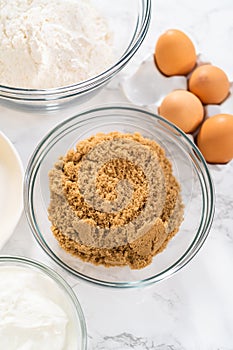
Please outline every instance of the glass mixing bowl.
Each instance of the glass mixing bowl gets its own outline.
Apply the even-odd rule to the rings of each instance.
[[[47,254],[61,266],[76,276],[97,284],[115,287],[136,287],[160,281],[172,275],[189,262],[196,254],[204,242],[210,229],[214,213],[214,190],[208,168],[200,152],[194,144],[181,130],[162,118],[145,110],[128,106],[116,106],[92,109],[81,113],[63,122],[54,128],[39,144],[31,158],[26,171],[24,189],[24,198],[26,215],[32,231],[36,239]],[[61,155],[65,155],[68,150],[74,147],[77,142],[99,132],[107,133],[113,131],[128,133],[140,132],[142,136],[156,141],[164,150],[173,167],[173,172],[181,186],[181,193],[184,205],[184,219],[178,232],[163,251],[154,257],[151,265],[139,270],[133,270],[128,267],[111,267],[97,266],[83,261],[67,253],[59,246],[50,229],[51,224],[48,218],[48,208],[50,200],[49,180],[48,173]]]
[[[10,293],[18,291],[15,284],[14,286],[14,281],[11,280],[6,283],[3,276],[7,274],[8,278],[15,273],[22,277],[25,284],[25,294],[23,298],[28,298],[28,291],[32,291],[32,298],[35,298],[35,294],[34,288],[37,288],[36,293],[39,292],[38,296],[40,305],[46,305],[41,301],[43,297],[49,296],[47,305],[52,305],[52,303],[61,306],[68,316],[68,322],[66,328],[67,333],[66,338],[66,349],[83,350],[87,350],[87,336],[86,325],[83,313],[81,307],[77,298],[71,287],[67,284],[65,280],[53,270],[42,264],[33,260],[27,258],[14,256],[0,256],[0,271],[2,280],[1,281],[2,285],[10,286]],[[14,299],[15,308],[27,307],[22,299],[21,304],[17,304],[18,298],[17,294]],[[12,320],[12,327],[16,326],[15,331],[17,331],[17,321]],[[7,297],[8,290],[4,290],[4,297],[3,299]],[[22,291],[22,284],[19,288],[19,292],[24,293],[24,288]],[[42,316],[36,321],[40,324],[43,316]],[[35,310],[31,310],[31,314],[29,320],[35,312]],[[26,337],[25,342],[31,342]],[[3,311],[4,309],[4,299],[3,301]],[[51,323],[49,327],[54,327]],[[22,332],[25,337],[26,332]],[[15,275],[16,279],[17,284],[17,275]],[[3,330],[2,334],[4,334],[4,325]],[[11,294],[8,298],[12,298]],[[42,332],[40,336],[44,336]],[[35,333],[34,337],[38,336]]]
[[[89,99],[102,87],[122,69],[139,48],[145,37],[149,27],[151,12],[151,0],[117,0],[111,1],[111,6],[108,0],[92,0],[93,5],[100,11],[108,21],[110,29],[113,34],[113,44],[115,60],[114,64],[98,75],[86,80],[72,85],[55,88],[39,90],[5,86],[0,85],[0,101],[5,104],[11,102],[19,103],[23,106],[31,106],[56,108],[62,103],[69,102],[75,98],[75,103],[80,103]]]

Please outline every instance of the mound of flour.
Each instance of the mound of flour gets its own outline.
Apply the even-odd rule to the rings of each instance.
[[[98,74],[111,65],[113,58],[113,49],[111,43],[111,36],[107,22],[91,4],[89,0],[82,1],[78,0],[19,0],[12,1],[2,0],[0,4],[0,85],[27,88],[52,88],[80,82]]]

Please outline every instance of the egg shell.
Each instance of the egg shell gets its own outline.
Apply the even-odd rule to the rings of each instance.
[[[192,73],[189,80],[188,87],[190,91],[200,98],[201,101],[205,104],[219,104],[225,100],[229,93],[230,87],[230,83],[227,76],[223,70],[217,67],[210,64],[204,64],[196,68]]]
[[[197,144],[199,148],[207,162],[212,163],[226,163],[230,161],[233,157],[233,115],[229,114],[218,114],[205,120],[201,127],[197,137]]]
[[[131,76],[125,78],[121,83],[121,87],[127,99],[131,102],[137,105],[142,106],[151,106],[160,104],[163,98],[170,92],[175,89],[187,89],[187,79],[183,76],[166,77],[162,74],[158,70],[154,63],[153,55],[148,55],[150,56],[146,57],[136,70]]]
[[[185,75],[189,73],[194,67],[196,63],[196,52],[193,43],[187,35],[183,32],[179,30],[175,29],[169,29],[158,38],[156,45],[154,55],[156,63],[160,71],[164,74],[168,76],[177,75]]]
[[[188,133],[192,133],[199,125],[202,121],[204,117],[204,109],[202,104],[200,100],[192,93],[185,90],[175,90],[167,95],[162,102],[159,108],[159,114],[173,123],[185,132]]]

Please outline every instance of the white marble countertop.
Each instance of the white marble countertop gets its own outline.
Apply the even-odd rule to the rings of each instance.
[[[233,344],[233,188],[233,161],[223,166],[209,166],[216,190],[216,212],[212,228],[208,238],[201,250],[190,263],[173,277],[158,284],[140,289],[119,290],[97,287],[72,277],[55,265],[45,254],[35,241],[29,228],[24,213],[9,242],[1,249],[0,254],[22,255],[39,260],[54,268],[73,286],[82,306],[86,320],[88,333],[88,349],[99,350],[109,349],[118,350],[134,349],[139,350],[233,350]],[[119,82],[131,69],[147,55],[153,51],[156,40],[163,31],[170,28],[178,28],[191,34],[197,44],[200,52],[204,52],[209,61],[225,70],[232,82],[233,80],[233,0],[195,0],[152,0],[153,4],[152,22],[147,38],[127,69],[123,70],[112,82],[93,99],[80,108],[84,108],[104,103],[127,102],[119,86]],[[34,115],[8,109],[0,105],[0,130],[4,132],[14,144],[19,153],[25,167],[35,147],[40,140],[54,125],[78,111],[80,107],[73,108],[64,112],[47,115]]]

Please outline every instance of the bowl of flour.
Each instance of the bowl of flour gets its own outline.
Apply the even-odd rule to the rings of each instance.
[[[150,20],[151,5],[150,0],[113,1],[110,6],[107,0],[92,1],[88,0],[52,0],[48,2],[44,0],[16,1],[9,2],[5,0],[0,2],[0,99],[17,102],[27,105],[55,106],[76,98],[78,102],[87,99],[121,70],[139,48],[147,32]]]

